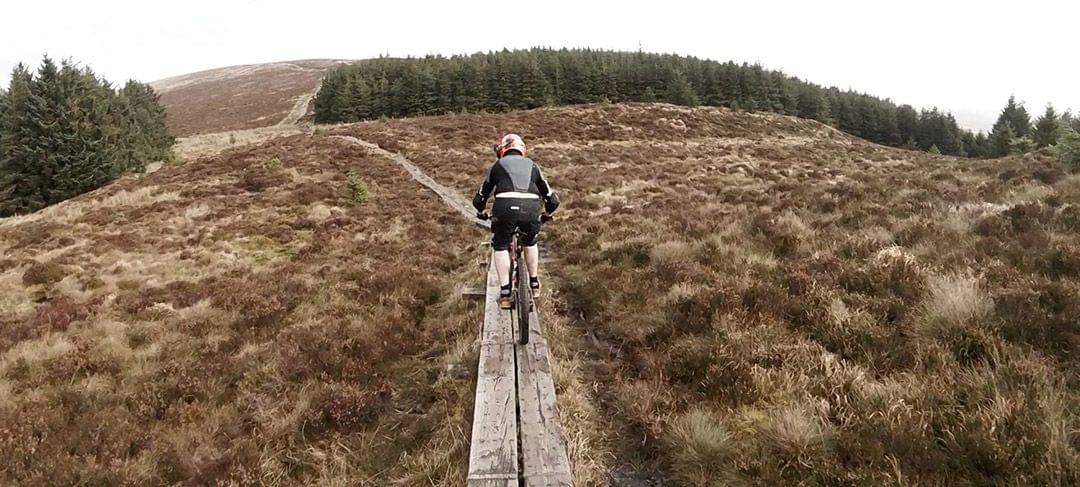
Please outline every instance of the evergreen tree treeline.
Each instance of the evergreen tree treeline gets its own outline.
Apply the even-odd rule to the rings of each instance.
[[[118,90],[86,68],[64,60],[59,66],[46,56],[35,74],[21,64],[14,68],[8,90],[0,93],[0,217],[27,213],[97,188],[126,172],[144,169],[146,161],[169,159],[173,140],[165,127],[165,112],[152,88],[140,82],[130,81]]]
[[[660,101],[691,106],[700,104],[756,111],[768,111],[818,120],[860,137],[886,145],[926,150],[934,148],[945,154],[984,157],[991,153],[991,141],[984,135],[960,129],[953,116],[935,109],[918,111],[908,105],[898,106],[891,101],[856,92],[824,87],[754,65],[717,62],[676,55],[575,49],[533,49],[448,57],[436,56],[403,59],[377,58],[346,65],[328,73],[315,100],[315,120],[322,123],[349,122],[386,116],[393,117],[484,111],[495,112],[558,105],[599,102]]]

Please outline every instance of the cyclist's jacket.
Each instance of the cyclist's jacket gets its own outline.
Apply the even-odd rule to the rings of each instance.
[[[509,154],[496,161],[489,169],[480,190],[473,198],[473,204],[477,211],[483,211],[490,196],[494,192],[496,198],[504,197],[527,198],[542,198],[545,202],[545,210],[549,213],[554,212],[559,206],[558,196],[543,176],[538,165],[528,158],[515,154]]]

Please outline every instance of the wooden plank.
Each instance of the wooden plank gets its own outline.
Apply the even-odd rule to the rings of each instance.
[[[494,478],[490,479],[476,479],[470,478],[467,482],[468,487],[519,487],[519,482],[517,478],[511,479]]]
[[[517,408],[514,346],[508,313],[500,313],[497,305],[498,287],[492,264],[488,277],[485,317],[481,334],[480,357],[478,368],[468,479],[468,486],[517,486],[519,478]]]
[[[568,486],[572,485],[568,458],[556,407],[556,395],[550,368],[550,357],[546,341],[540,331],[538,314],[534,311],[530,316],[530,342],[526,345],[516,345],[517,364],[519,423],[523,466],[522,475],[526,486]]]
[[[499,283],[493,261],[489,266],[485,310],[485,323],[481,335],[481,343],[514,343],[513,330],[509,311],[499,309],[498,305]]]
[[[486,297],[486,288],[479,287],[461,286],[460,291],[462,298],[471,301],[484,300]]]
[[[469,485],[474,485],[472,480],[512,480],[516,483],[518,476],[518,430],[516,420],[516,397],[514,375],[513,344],[481,344],[480,363],[478,368],[469,469]]]

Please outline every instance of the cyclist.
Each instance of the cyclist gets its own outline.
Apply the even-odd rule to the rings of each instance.
[[[485,218],[484,210],[488,199],[494,191],[495,196],[491,216],[492,244],[496,269],[500,282],[499,306],[503,309],[512,308],[509,246],[516,230],[520,229],[524,237],[524,253],[528,269],[531,291],[534,297],[539,297],[541,289],[538,273],[539,252],[537,245],[541,224],[542,211],[550,214],[559,207],[559,198],[542,174],[538,165],[526,156],[526,148],[521,136],[507,133],[494,148],[498,159],[488,170],[481,188],[472,200],[480,218]]]

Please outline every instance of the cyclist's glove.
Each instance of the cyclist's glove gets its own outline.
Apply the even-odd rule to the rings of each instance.
[[[545,200],[545,211],[548,213],[552,213],[558,209],[560,203],[559,200],[558,193],[552,190],[549,196]]]
[[[473,198],[472,203],[477,212],[482,212],[486,206],[487,198],[484,197],[482,193],[478,192]]]

